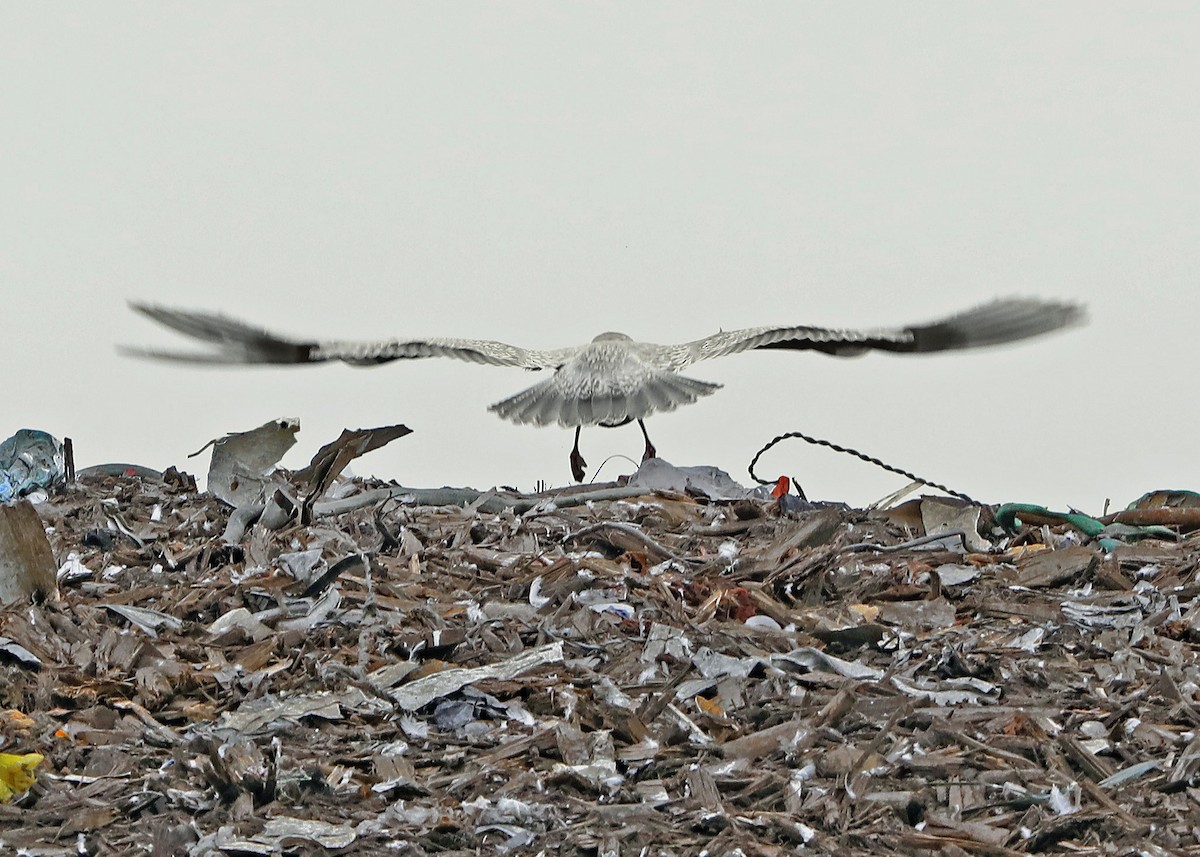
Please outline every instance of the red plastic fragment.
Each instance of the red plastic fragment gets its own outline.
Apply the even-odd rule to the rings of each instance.
[[[772,489],[771,496],[777,499],[787,494],[790,489],[790,481],[788,476],[781,476],[777,481],[774,488]]]

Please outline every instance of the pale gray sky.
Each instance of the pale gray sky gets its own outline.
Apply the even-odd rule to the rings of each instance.
[[[990,501],[1020,500],[1096,510],[1159,487],[1200,488],[1195,442],[1200,196],[1200,4],[1184,3],[689,3],[4,3],[0,42],[0,260],[6,353],[0,439],[25,426],[74,437],[80,466],[114,460],[206,471],[207,461],[183,457],[214,436],[295,415],[303,428],[285,464],[299,466],[342,428],[405,422],[415,433],[360,461],[355,469],[415,486],[567,483],[570,431],[509,426],[485,408],[538,379],[518,371],[431,360],[357,370],[348,367],[190,369],[120,358],[115,344],[184,344],[125,308],[127,298],[226,312],[291,333],[346,338],[410,335],[480,336],[541,348],[578,343],[611,328],[654,341],[688,340],[724,328],[772,323],[866,325],[914,322],[1008,293],[1086,300],[1091,326],[1019,347],[939,357],[838,360],[806,353],[751,353],[693,367],[690,375],[727,385],[720,393],[648,424],[661,455],[675,464],[716,464],[743,481],[748,458],[775,434],[796,429],[846,443]],[[794,441],[763,458],[761,472],[797,475],[812,496],[867,503],[903,480]],[[641,455],[637,427],[585,430],[582,449],[594,472],[608,454]],[[611,479],[631,466],[616,460],[599,474]]]

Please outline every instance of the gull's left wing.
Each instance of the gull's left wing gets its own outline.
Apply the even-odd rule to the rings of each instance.
[[[573,354],[575,350],[537,351],[490,340],[442,338],[400,339],[373,341],[305,341],[293,340],[220,314],[173,309],[131,302],[131,308],[173,330],[215,346],[210,351],[180,352],[124,347],[123,352],[137,356],[202,364],[300,364],[333,361],[340,361],[355,365],[375,365],[396,360],[446,357],[469,362],[534,369],[556,368]]]

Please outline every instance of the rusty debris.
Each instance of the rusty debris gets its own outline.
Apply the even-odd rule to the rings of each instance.
[[[641,855],[1185,854],[1200,850],[1200,536],[1190,534],[1191,503],[1162,504],[1150,527],[1028,507],[979,508],[934,497],[879,511],[783,503],[778,491],[743,491],[720,472],[671,473],[661,460],[641,480],[538,494],[409,489],[355,478],[312,506],[311,519],[268,503],[231,508],[173,469],[160,477],[94,469],[32,504],[51,545],[58,589],[0,608],[0,753],[42,760],[0,810],[0,852],[40,855],[516,854]],[[362,434],[331,450],[307,485],[327,485],[349,450],[382,441]]]

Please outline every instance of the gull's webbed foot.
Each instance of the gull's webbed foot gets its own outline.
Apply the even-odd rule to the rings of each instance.
[[[645,441],[645,447],[642,462],[657,457],[656,449],[649,439],[647,431],[643,421],[639,418],[638,423],[642,431]]]
[[[585,475],[585,469],[587,465],[579,450],[579,440],[581,427],[576,427],[574,445],[570,455],[570,463],[572,475],[576,482],[583,482]]]

